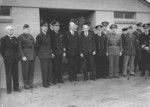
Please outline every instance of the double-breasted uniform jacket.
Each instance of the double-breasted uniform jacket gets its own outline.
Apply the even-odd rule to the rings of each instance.
[[[65,39],[63,34],[61,34],[63,33],[59,31],[57,34],[55,31],[51,37],[51,46],[53,54],[58,55],[64,54],[62,53],[66,50],[65,47]]]
[[[121,51],[122,53],[122,43],[121,36],[118,34],[114,33],[110,33],[107,37],[106,48],[106,53],[108,53],[108,55],[119,55],[120,53]]]
[[[36,44],[35,48],[38,56],[40,60],[41,59],[50,59],[51,57],[51,53],[52,55],[51,50],[51,42],[50,37],[48,33],[46,34],[45,35],[42,31],[38,36],[37,34],[36,40]]]
[[[67,32],[66,32],[65,36],[65,40],[66,50],[67,56],[72,56],[79,55],[79,37],[77,32],[75,30],[74,35],[70,33],[72,32],[69,31]]]
[[[96,50],[96,55],[106,55],[106,35],[103,33],[99,34],[95,34],[95,38]]]
[[[136,45],[137,40],[137,36],[133,33],[131,35],[128,33],[123,36],[122,37],[123,53],[124,55],[135,56],[136,54],[136,47],[137,43]]]
[[[141,48],[139,40],[142,33],[144,33],[139,29],[135,29],[137,30],[133,33],[135,34],[137,39],[136,40],[136,48],[137,54],[141,55],[140,54]],[[140,57],[140,56],[139,55],[139,57]]]
[[[95,41],[94,37],[94,33],[93,33],[89,31],[88,34],[87,38],[84,33],[83,31],[80,35],[80,53],[83,53],[83,55],[87,55],[88,53],[92,54],[95,50],[96,51]]]
[[[0,48],[1,50],[1,54],[4,59],[4,62],[7,63],[12,63],[16,61],[19,61],[20,55],[19,56],[18,45],[18,41],[16,37],[14,36],[10,38],[8,35],[5,35],[5,36],[1,38],[1,44]]]
[[[28,60],[34,60],[36,56],[35,53],[35,41],[32,35],[23,33],[24,34],[19,35],[18,40],[19,45],[18,43],[20,53],[22,58],[23,57],[25,56],[27,59]]]
[[[142,47],[142,52],[145,53],[149,53],[149,51],[147,51],[143,48],[146,47],[150,47],[150,30],[147,35],[144,33],[141,34],[140,39],[140,44],[141,46],[144,45],[144,47]]]

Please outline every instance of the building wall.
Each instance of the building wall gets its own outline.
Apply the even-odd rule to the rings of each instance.
[[[128,11],[145,12],[149,12],[150,10],[150,8],[139,1],[141,0],[2,0],[2,5],[18,6],[33,7],[50,8],[68,9],[78,9],[95,10],[103,10],[120,11]]]
[[[109,23],[109,26],[110,25],[114,23],[114,12],[110,11],[96,11],[96,25],[101,24],[101,22],[106,21],[110,22]],[[109,27],[108,25],[108,30],[109,28]]]
[[[114,11],[97,11],[95,12],[96,20],[96,25],[101,24],[101,22],[106,21],[110,22],[109,23],[108,29],[110,30],[110,25],[113,24],[117,24],[118,26],[118,33],[121,33],[121,29],[125,27],[127,27],[131,25],[132,25],[135,30],[136,28],[136,24],[137,22],[150,23],[150,13],[144,12],[138,12],[137,11],[135,20],[122,20],[122,22],[120,23],[116,23],[116,19],[114,17]]]
[[[14,27],[15,31],[15,35],[17,36],[23,32],[23,25],[25,24],[29,24],[31,28],[31,34],[35,37],[40,31],[40,26],[39,28],[40,24],[39,9],[40,8],[34,8],[18,7],[12,7],[11,16],[13,20],[13,22],[11,23],[0,23],[0,30],[1,28],[0,33],[1,34],[0,37],[2,37],[5,33],[5,27],[8,25],[12,25]]]

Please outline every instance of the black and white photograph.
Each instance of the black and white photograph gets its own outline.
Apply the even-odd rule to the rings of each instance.
[[[150,0],[0,0],[0,107],[150,107]]]

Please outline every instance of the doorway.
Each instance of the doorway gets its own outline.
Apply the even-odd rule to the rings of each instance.
[[[40,22],[41,22],[45,21],[49,23],[53,20],[55,19],[59,21],[60,23],[60,31],[64,32],[63,33],[67,31],[69,28],[69,21],[72,19],[74,19],[78,21],[79,28],[77,29],[80,30],[81,30],[83,24],[88,21],[92,23],[90,24],[93,25],[95,24],[92,22],[96,22],[94,20],[95,16],[93,15],[95,15],[95,11],[91,10],[75,10],[71,9],[73,10],[69,9],[47,9],[41,8],[40,11]]]

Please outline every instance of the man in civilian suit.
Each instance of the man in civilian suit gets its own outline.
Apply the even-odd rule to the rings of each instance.
[[[37,87],[33,84],[34,73],[35,57],[36,59],[35,50],[35,41],[33,37],[30,33],[30,26],[27,24],[26,23],[23,27],[24,31],[24,33],[19,36],[18,39],[19,45],[18,43],[20,53],[21,55],[22,70],[23,78],[24,88],[26,89],[33,88]]]
[[[69,73],[69,77],[71,78],[69,78],[71,82],[73,81],[77,81],[78,66],[79,60],[79,41],[78,34],[75,30],[75,26],[76,26],[74,22],[70,22],[69,25],[69,30],[70,31],[66,32],[65,38],[66,50],[67,56],[69,63],[70,70]]]
[[[36,38],[36,50],[39,60],[40,58],[41,69],[42,77],[42,81],[43,87],[47,88],[52,85],[49,83],[51,82],[51,78],[52,64],[51,66],[52,62],[52,58],[51,55],[52,57],[51,47],[51,43],[49,34],[47,33],[48,29],[48,24],[46,22],[42,22],[40,26],[41,26],[41,32]]]
[[[14,36],[13,35],[14,30],[12,26],[8,26],[6,27],[7,35],[5,35],[5,36],[1,38],[1,44],[0,48],[1,50],[1,54],[4,60],[5,68],[6,75],[7,93],[10,94],[11,94],[12,90],[12,79],[13,81],[13,90],[18,92],[22,91],[19,88],[19,84],[18,77],[19,79],[18,70],[19,55],[18,46],[18,41],[16,37]]]
[[[96,80],[95,75],[94,60],[94,55],[96,54],[96,50],[94,37],[94,33],[90,32],[89,30],[89,26],[85,24],[83,26],[83,31],[80,35],[80,57],[83,59],[82,66],[84,76],[84,80],[88,80],[88,75],[87,68],[90,68],[90,77],[92,80]]]

